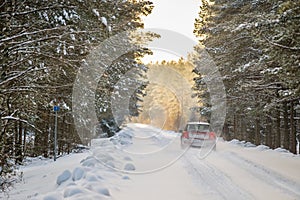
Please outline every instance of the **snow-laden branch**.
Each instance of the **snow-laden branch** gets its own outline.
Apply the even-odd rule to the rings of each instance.
[[[279,44],[274,42],[270,40],[265,36],[264,35],[265,40],[269,43],[275,46],[282,48],[291,50],[295,51],[299,51],[300,49],[300,47],[291,47]]]
[[[6,117],[1,117],[1,120],[5,120],[9,121],[10,120],[19,121],[28,125],[36,130],[41,133],[43,132],[34,126],[36,125],[34,125],[30,123],[26,120],[21,119],[16,117],[10,116],[4,116]]]
[[[1,82],[0,81],[0,86],[5,84],[6,83],[18,78],[23,75],[32,70],[33,67],[31,67],[21,72],[16,75],[9,78]]]
[[[10,41],[8,40],[13,40],[20,37],[34,35],[41,33],[52,31],[61,30],[59,29],[64,29],[67,27],[65,26],[59,26],[61,27],[56,27],[52,28],[44,29],[31,32],[22,32],[24,33],[14,35],[10,37],[5,37],[7,38],[0,39],[0,45],[3,42]]]
[[[10,91],[27,91],[31,89],[52,89],[67,88],[72,88],[73,86],[73,84],[66,84],[64,85],[53,86],[47,85],[43,85],[45,86],[40,85],[24,86],[20,86],[15,88],[11,88],[6,90],[2,90],[5,92]]]
[[[77,8],[74,6],[58,5],[53,5],[51,6],[50,6],[42,8],[26,11],[20,12],[15,12],[14,14],[15,16],[20,15],[28,15],[28,14],[42,11],[54,9],[61,8]],[[4,12],[0,14],[0,17],[5,16],[7,16],[11,14],[7,12]]]
[[[45,36],[47,37],[37,39],[35,40],[30,40],[19,43],[13,42],[10,44],[16,44],[16,45],[9,48],[11,50],[21,46],[23,46],[27,44],[40,42],[48,40],[55,39],[59,38],[61,36],[53,36],[49,37]]]

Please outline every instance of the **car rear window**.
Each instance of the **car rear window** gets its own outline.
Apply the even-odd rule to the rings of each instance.
[[[195,131],[208,132],[209,130],[209,125],[203,124],[188,124],[186,128],[187,131]]]

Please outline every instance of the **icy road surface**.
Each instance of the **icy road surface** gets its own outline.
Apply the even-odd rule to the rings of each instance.
[[[277,200],[300,199],[300,157],[278,150],[277,151],[271,150],[264,146],[255,147],[254,145],[244,144],[237,141],[225,142],[219,140],[217,144],[217,151],[210,153],[207,157],[203,158],[203,150],[198,148],[189,148],[177,162],[170,166],[152,173],[137,175],[131,175],[132,181],[127,185],[126,190],[116,195],[117,199],[122,199],[139,200],[137,199],[151,200],[155,199],[198,200],[203,199],[208,200],[231,199],[229,200],[268,199]],[[170,160],[170,154],[174,154],[173,158],[180,154],[179,146],[179,137],[170,148],[154,159],[151,158],[148,164],[147,159],[143,160],[142,165],[153,165],[154,162],[162,164],[164,160]],[[145,150],[142,146],[152,147],[151,143],[142,142],[141,146],[139,138],[131,147],[128,148]],[[146,127],[142,130],[135,126],[135,131],[151,132],[151,128]],[[155,145],[159,146],[159,142],[166,143],[162,137]],[[167,137],[167,133],[162,133]],[[138,158],[136,165],[138,166]]]
[[[202,200],[217,200],[221,199],[236,200],[260,199],[285,200],[300,200],[300,157],[291,154],[281,149],[271,150],[264,146],[257,146],[237,141],[226,142],[219,140],[217,144],[217,150],[204,157],[208,151],[198,148],[190,148],[186,151],[181,149],[178,134],[159,130],[149,126],[137,124],[129,124],[121,134],[112,141],[106,140],[99,140],[94,142],[90,152],[74,154],[59,158],[56,163],[51,160],[35,160],[31,164],[20,169],[24,174],[23,181],[17,184],[5,195],[0,193],[0,199],[24,200],[29,199],[57,200],[66,199],[72,200],[85,199],[140,200]]]

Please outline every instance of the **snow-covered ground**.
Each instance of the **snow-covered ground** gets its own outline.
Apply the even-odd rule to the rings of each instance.
[[[144,200],[162,200],[171,199],[175,200],[224,199],[268,199],[277,200],[300,199],[300,156],[293,155],[282,149],[271,150],[265,146],[259,146],[235,140],[226,143],[220,139],[217,144],[217,151],[213,152],[206,156],[210,149],[190,148],[181,150],[178,133],[162,131],[146,125],[136,124],[130,124],[114,139],[93,140],[91,150],[80,153],[75,153],[59,158],[55,163],[51,160],[36,159],[19,170],[23,172],[23,180],[19,183],[6,194],[0,193],[0,199],[24,200],[29,199],[57,200],[64,199],[81,199]]]

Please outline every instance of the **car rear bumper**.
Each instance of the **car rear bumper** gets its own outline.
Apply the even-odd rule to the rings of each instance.
[[[212,147],[216,145],[216,140],[211,140],[205,139],[207,140],[195,139],[185,139],[183,138],[181,142],[184,145],[189,145],[195,147]]]

